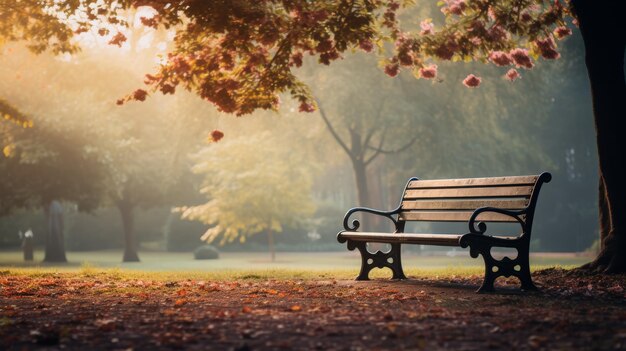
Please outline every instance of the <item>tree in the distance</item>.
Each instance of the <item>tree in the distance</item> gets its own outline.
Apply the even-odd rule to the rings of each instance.
[[[368,172],[376,160],[380,160],[381,156],[399,153],[410,148],[418,138],[416,133],[407,128],[411,123],[412,106],[399,91],[397,83],[387,79],[377,70],[364,70],[360,68],[373,62],[367,62],[368,57],[352,57],[353,67],[335,67],[327,72],[316,72],[306,82],[315,87],[316,103],[321,118],[329,134],[348,158],[353,170],[357,196],[359,206],[373,207],[370,195],[371,187],[368,180]],[[369,218],[363,218],[364,227],[369,227]],[[349,86],[344,85],[349,80]]]
[[[293,226],[314,214],[315,206],[311,197],[312,177],[309,167],[298,157],[299,153],[277,142],[268,132],[237,138],[206,146],[193,157],[196,162],[193,171],[205,177],[201,191],[208,199],[206,203],[195,206],[183,207],[179,209],[183,219],[200,221],[210,226],[201,239],[211,243],[221,237],[220,244],[236,241],[244,242],[248,236],[265,232],[268,236],[268,244],[271,260],[275,260],[275,243],[274,234],[282,232],[285,226]]]
[[[63,238],[62,211],[59,201],[64,201],[76,203],[80,210],[87,211],[94,209],[99,204],[99,199],[103,194],[102,181],[104,177],[104,170],[88,149],[89,141],[84,132],[74,134],[67,124],[60,131],[57,126],[37,122],[38,118],[32,117],[36,124],[31,128],[24,128],[11,123],[0,123],[0,130],[2,138],[3,153],[0,157],[0,194],[0,216],[6,215],[20,208],[43,208],[47,223],[45,261],[50,262],[66,262]]]

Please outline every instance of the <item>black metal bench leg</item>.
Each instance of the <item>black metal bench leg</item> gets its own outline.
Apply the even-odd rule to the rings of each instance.
[[[401,280],[408,279],[403,271],[401,260],[401,244],[397,243],[395,244],[391,244],[391,250],[389,253],[392,262],[390,267],[393,273],[392,279],[396,279]]]
[[[391,244],[391,250],[385,253],[381,251],[377,251],[376,253],[370,253],[367,249],[367,243],[348,240],[348,249],[351,250],[358,249],[361,255],[361,268],[356,280],[369,280],[369,272],[374,268],[382,268],[386,267],[391,269],[393,274],[391,279],[407,279],[403,271],[401,260],[401,244]]]
[[[483,283],[477,291],[479,293],[495,292],[494,283],[497,278],[498,278],[499,274],[498,275],[499,267],[494,273],[494,267],[497,267],[495,259],[491,255],[489,246],[485,249],[480,251],[480,253],[483,258],[485,266],[485,271]],[[472,255],[472,257],[476,257]]]
[[[361,255],[361,266],[359,274],[355,280],[369,280],[369,273],[373,267],[368,262],[370,253],[367,250],[367,242],[352,242],[354,247],[358,249]],[[350,250],[350,246],[351,241],[348,241],[348,247]]]
[[[520,267],[520,271],[516,275],[521,283],[521,289],[527,291],[537,291],[539,290],[534,284],[531,277],[529,259],[529,251],[527,247],[523,249],[518,247],[518,255],[517,262]]]
[[[528,241],[519,241],[516,243],[508,243],[505,245],[494,245],[491,241],[490,237],[478,235],[468,234],[460,243],[462,247],[470,246],[470,257],[477,258],[479,254],[483,257],[485,265],[485,274],[483,283],[477,292],[495,292],[494,283],[497,278],[501,276],[507,277],[514,276],[520,280],[522,290],[529,291],[534,291],[539,290],[532,281],[530,271]],[[517,249],[517,256],[514,260],[506,256],[500,260],[495,260],[491,254],[491,248],[494,247],[508,247]]]

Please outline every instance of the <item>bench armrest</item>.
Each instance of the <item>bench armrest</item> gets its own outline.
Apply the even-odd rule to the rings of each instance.
[[[482,207],[475,210],[470,218],[468,222],[469,228],[470,233],[477,234],[484,234],[487,229],[486,223],[479,221],[477,223],[477,217],[481,214],[487,212],[493,212],[498,213],[509,216],[517,220],[520,224],[525,233],[525,221],[520,217],[527,213],[527,209],[524,209],[515,211],[509,210],[493,207]]]
[[[402,197],[400,203],[396,209],[389,211],[384,211],[363,207],[356,207],[349,210],[344,217],[343,222],[343,226],[345,231],[356,231],[360,226],[359,220],[355,219],[352,222],[352,226],[350,226],[349,221],[351,215],[357,212],[362,212],[369,213],[385,217],[392,221],[395,227],[395,232],[402,232],[404,229],[404,222],[400,223],[397,218],[398,217],[394,218],[394,216],[401,212],[402,204]],[[415,181],[419,179],[416,177],[411,177],[407,182],[404,191],[407,189],[411,181]]]
[[[400,212],[400,207],[390,211],[384,211],[363,207],[356,207],[349,210],[344,217],[343,224],[344,230],[349,231],[356,231],[360,226],[360,222],[357,218],[352,220],[352,226],[350,226],[349,221],[351,215],[358,212],[362,212],[369,213],[385,217],[391,220],[394,224],[397,230],[398,228],[398,221],[396,218],[392,217]]]

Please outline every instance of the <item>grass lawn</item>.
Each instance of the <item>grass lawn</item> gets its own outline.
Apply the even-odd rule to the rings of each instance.
[[[221,253],[218,260],[195,260],[192,253],[153,252],[153,251],[140,252],[141,263],[121,263],[122,252],[117,250],[86,252],[68,252],[67,256],[69,263],[65,264],[42,264],[43,252],[39,250],[35,253],[35,261],[23,262],[21,251],[0,251],[0,267],[27,268],[49,268],[63,271],[80,269],[84,267],[101,268],[118,268],[123,270],[207,272],[242,271],[290,271],[288,275],[295,272],[331,271],[346,278],[357,275],[360,265],[360,257],[358,252],[278,252],[276,262],[269,262],[269,254],[260,252],[244,253]],[[483,268],[482,258],[472,259],[466,249],[454,251],[454,257],[442,253],[421,255],[411,252],[403,253],[403,265],[407,274],[419,272],[481,272]],[[538,269],[556,266],[567,267],[578,266],[591,260],[591,256],[571,253],[531,253],[531,265],[533,269]],[[384,269],[378,276],[390,275],[390,271]]]

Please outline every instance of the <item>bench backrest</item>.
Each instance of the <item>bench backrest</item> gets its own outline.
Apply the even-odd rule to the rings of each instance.
[[[475,210],[481,207],[493,207],[510,210],[521,210],[529,208],[528,215],[532,216],[534,207],[541,183],[549,181],[549,172],[541,175],[479,178],[429,180],[409,180],[404,193],[398,218],[401,221],[468,221]],[[490,222],[517,222],[516,218],[498,213],[484,212],[477,217],[477,221]]]

